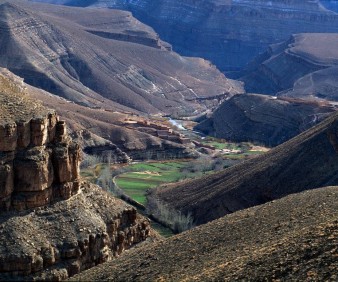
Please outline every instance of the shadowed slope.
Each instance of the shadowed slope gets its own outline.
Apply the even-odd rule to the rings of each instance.
[[[99,266],[74,277],[71,281],[81,281],[85,280],[98,281],[197,281],[228,281],[249,280],[261,281],[265,280],[296,281],[304,281],[308,279],[333,281],[337,279],[338,264],[336,259],[337,253],[338,224],[337,220],[338,187],[327,187],[317,190],[304,192],[300,194],[292,195],[271,203],[237,212],[186,232],[159,243],[128,252],[113,262]]]
[[[335,111],[335,107],[323,102],[312,101],[297,99],[270,97],[266,95],[249,94],[247,95],[237,95],[225,101],[213,112],[211,116],[197,125],[195,129],[203,132],[208,135],[239,142],[246,141],[252,141],[264,144],[268,146],[276,146],[288,140],[325,119],[331,113]]]
[[[338,35],[335,33],[307,33],[294,35],[287,41],[279,44],[273,45],[263,54],[250,64],[246,75],[241,78],[246,84],[246,90],[250,92],[272,94],[282,92],[277,95],[289,96],[306,99],[321,98],[333,101],[337,101],[337,91],[338,87],[336,78],[338,73],[338,51],[332,46],[337,46],[338,42]]]
[[[320,124],[312,128],[283,144],[258,157],[209,176],[175,185],[169,185],[165,188],[157,189],[154,195],[166,204],[186,214],[190,211],[197,224],[205,223],[229,213],[256,205],[294,193],[309,189],[338,184],[338,114],[335,113]]]

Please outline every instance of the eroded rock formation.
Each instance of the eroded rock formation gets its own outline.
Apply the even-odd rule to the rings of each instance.
[[[98,187],[83,182],[80,186],[80,192],[66,201],[60,201],[51,206],[37,208],[21,215],[16,212],[4,213],[0,216],[0,280],[4,281],[13,280],[45,280],[60,281],[91,267],[110,260],[132,246],[145,240],[150,236],[151,229],[148,220],[138,215],[135,209],[120,200],[113,198]]]
[[[47,280],[60,281],[100,263],[110,260],[132,246],[146,240],[151,234],[149,220],[137,214],[134,208],[111,196],[98,187],[81,181],[79,173],[79,165],[81,157],[79,145],[71,139],[67,133],[65,122],[59,119],[54,111],[46,109],[38,102],[25,95],[25,87],[21,80],[6,70],[1,69],[0,80],[0,245],[0,280]]]
[[[212,136],[238,142],[249,141],[257,142],[271,147],[278,145],[288,140],[325,119],[328,115],[337,109],[328,103],[288,98],[284,97],[279,98],[266,95],[250,94],[237,95],[225,101],[214,111],[210,117],[200,122],[195,129]]]
[[[54,112],[50,112],[45,116],[32,117],[30,120],[22,120],[18,122],[8,123],[2,123],[0,126],[0,159],[1,163],[0,167],[1,175],[0,181],[3,185],[1,186],[0,193],[1,197],[0,201],[1,209],[6,210],[12,209],[21,210],[45,205],[58,198],[67,199],[78,191],[79,187],[79,173],[80,151],[79,146],[71,141],[67,134],[64,121],[59,121],[57,116]]]

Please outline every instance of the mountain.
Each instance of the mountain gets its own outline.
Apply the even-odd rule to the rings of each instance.
[[[254,94],[247,94],[243,95],[236,95],[225,101],[212,113],[210,117],[202,121],[194,129],[202,132],[207,135],[237,142],[250,141],[257,142],[271,147],[278,145],[292,138],[323,120],[331,113],[337,109],[328,103],[322,102],[271,96]]]
[[[271,45],[267,51],[251,63],[247,70],[247,73],[241,78],[245,83],[246,90],[250,92],[273,94],[308,99],[314,99],[319,98],[333,101],[337,101],[337,85],[336,78],[337,74],[338,54],[337,49],[332,47],[338,45],[338,34],[332,33],[307,33],[303,34],[295,34],[288,40],[279,44]]]
[[[81,152],[79,144],[73,141],[68,134],[65,122],[59,118],[55,111],[44,107],[37,101],[26,94],[27,89],[22,81],[8,71],[2,70],[0,77],[0,241],[0,281],[18,280],[22,281],[43,280],[63,280],[85,269],[110,260],[127,249],[150,238],[156,239],[158,237],[150,227],[149,221],[137,213],[135,209],[122,201],[114,198],[97,186],[84,182],[80,177],[79,165],[81,158]]]
[[[142,247],[124,254],[115,261],[98,266],[73,277],[70,281],[156,281],[160,280],[167,281],[253,281],[273,280],[286,281],[336,281],[338,266],[336,258],[338,238],[337,206],[338,202],[338,187],[327,187],[320,189],[289,196],[282,199],[235,213],[175,236],[165,241]]]
[[[184,58],[171,51],[169,45],[163,42],[153,30],[133,18],[129,12],[99,9],[74,8],[15,0],[9,2],[0,0],[0,27],[1,31],[0,66],[7,68],[17,75],[23,77],[27,83],[85,106],[114,110],[150,113],[190,113],[207,106],[195,101],[201,98],[244,92],[240,83],[229,80],[207,61],[195,58]]]
[[[300,1],[294,0],[289,1],[281,0],[270,1],[266,0],[255,1],[241,0],[232,1],[224,0],[185,0],[181,1],[165,0],[154,1],[150,0],[97,0],[87,1],[71,0],[67,1],[59,0],[36,0],[42,2],[93,7],[107,7],[127,10],[132,12],[135,17],[154,28],[163,39],[171,43],[175,51],[182,55],[203,57],[211,61],[222,71],[236,71],[240,70],[260,53],[265,51],[270,44],[277,43],[288,39],[292,34],[310,32],[338,32],[338,16],[335,12],[327,10],[320,1],[304,0]],[[338,6],[336,1],[331,1],[331,6]]]
[[[190,213],[196,224],[202,224],[236,211],[280,198],[290,194],[325,186],[338,184],[337,170],[338,166],[338,114],[336,112],[319,124],[277,147],[262,155],[226,169],[220,172],[194,180],[171,184],[152,190],[150,197],[159,199],[161,203],[175,209],[186,215]]]

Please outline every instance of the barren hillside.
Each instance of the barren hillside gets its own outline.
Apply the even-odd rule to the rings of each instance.
[[[115,261],[110,263],[99,266],[74,277],[70,281],[81,281],[85,280],[98,281],[225,281],[236,281],[240,280],[251,281],[275,280],[284,281],[336,281],[338,270],[337,258],[338,218],[337,208],[338,202],[338,187],[327,187],[290,196],[267,204],[237,212],[173,237],[168,240],[127,252]]]

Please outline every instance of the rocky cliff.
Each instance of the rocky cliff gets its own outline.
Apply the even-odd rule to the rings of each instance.
[[[249,141],[257,142],[271,147],[278,145],[292,138],[323,120],[331,113],[335,111],[335,107],[323,102],[311,101],[287,98],[279,98],[265,95],[251,94],[246,94],[242,95],[237,95],[225,101],[213,112],[211,116],[198,124],[195,129],[201,131],[207,135],[234,141],[238,142]]]
[[[33,102],[23,95],[16,92],[15,86],[3,76],[0,77],[2,86],[1,101],[0,148],[1,164],[0,168],[1,198],[0,202],[2,211],[11,209],[22,210],[48,204],[56,199],[68,199],[79,190],[79,175],[80,147],[67,136],[65,121],[60,121],[54,111],[44,109],[37,103]]]
[[[163,39],[171,43],[176,51],[183,55],[203,57],[212,61],[219,68],[224,71],[239,70],[271,44],[286,40],[294,33],[311,32],[338,32],[338,17],[334,12],[326,10],[318,0],[314,1],[307,0],[293,1],[277,0],[273,1],[263,0],[259,1],[243,0],[236,1],[228,0],[210,0],[206,1],[200,0],[185,0],[181,1],[163,0],[158,1],[146,0],[136,0],[118,1],[106,0],[84,1],[73,0],[69,1],[47,0],[37,0],[41,2],[48,2],[71,5],[107,7],[130,10],[141,21],[153,27]]]
[[[79,177],[80,147],[67,134],[65,122],[60,120],[54,111],[44,108],[40,103],[26,95],[25,83],[8,71],[1,69],[0,80],[0,229],[0,280],[54,280],[59,281],[98,264],[112,259],[134,245],[144,241],[152,234],[148,220],[137,214],[136,210],[120,200],[115,199],[98,187],[81,181]]]

